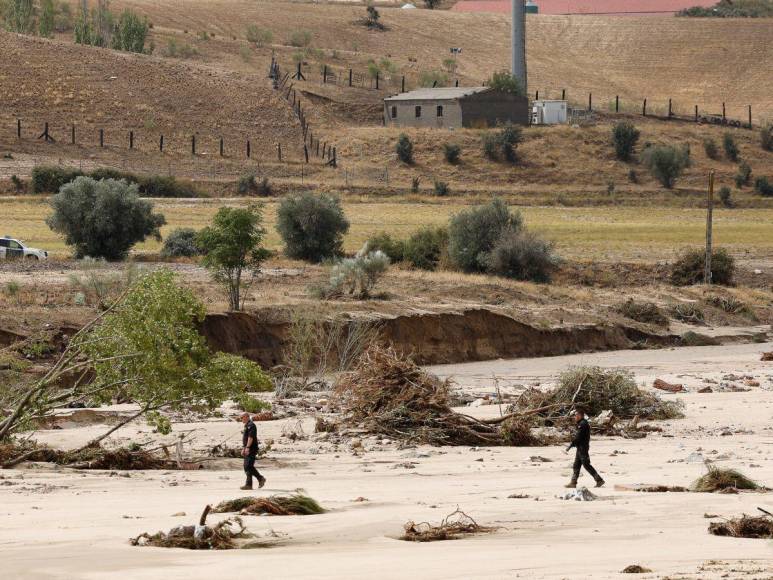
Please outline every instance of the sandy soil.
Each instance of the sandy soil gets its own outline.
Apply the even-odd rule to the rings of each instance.
[[[320,434],[292,443],[281,434],[289,429],[313,431],[311,417],[259,424],[259,434],[276,442],[260,466],[269,480],[261,495],[303,488],[331,511],[323,515],[303,517],[247,517],[249,530],[278,544],[261,551],[203,552],[131,547],[126,539],[145,531],[166,530],[180,523],[193,523],[205,504],[239,496],[242,477],[238,460],[221,460],[215,468],[192,472],[85,472],[35,465],[0,473],[0,533],[4,573],[10,578],[208,578],[250,574],[286,578],[394,578],[617,578],[623,567],[637,562],[654,570],[643,578],[773,578],[773,548],[770,542],[709,536],[707,514],[726,516],[755,513],[757,505],[773,508],[770,494],[648,494],[614,490],[614,484],[655,483],[686,486],[704,470],[701,460],[688,459],[694,452],[721,465],[739,468],[760,482],[773,483],[773,366],[759,362],[759,353],[772,347],[771,343],[663,351],[637,351],[448,366],[434,370],[452,376],[470,392],[486,392],[491,372],[522,382],[548,381],[569,364],[590,363],[631,368],[642,382],[657,377],[682,381],[691,391],[677,396],[685,402],[687,418],[664,424],[665,430],[642,440],[599,438],[591,446],[595,464],[609,482],[593,503],[568,502],[557,498],[570,471],[570,459],[559,448],[404,448],[365,437],[359,456],[346,446],[336,447]],[[435,544],[410,544],[397,539],[406,520],[436,522],[459,506],[481,523],[499,527],[493,534]],[[202,448],[229,437],[237,441],[239,425],[221,420],[174,425],[177,432],[198,428],[196,446]],[[97,425],[38,432],[39,439],[60,447],[72,447],[105,427]],[[754,377],[761,385],[746,392],[699,394],[693,390],[707,380],[730,381],[729,374]],[[142,440],[152,435],[142,425],[121,431],[121,438]],[[499,412],[496,406],[466,410],[489,416]],[[527,499],[508,499],[514,493],[530,495]],[[539,454],[550,462],[530,461]]]

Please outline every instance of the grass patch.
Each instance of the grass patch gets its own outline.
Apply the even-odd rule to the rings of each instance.
[[[695,492],[715,492],[731,488],[741,490],[755,490],[761,488],[758,484],[737,470],[728,468],[721,468],[713,466],[708,466],[708,470],[706,474],[697,479],[691,486],[691,490]]]

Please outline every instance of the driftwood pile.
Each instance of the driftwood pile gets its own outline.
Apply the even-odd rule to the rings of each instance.
[[[171,548],[181,548],[195,550],[225,550],[239,548],[238,540],[251,538],[253,536],[247,532],[241,518],[235,517],[224,520],[213,526],[206,525],[206,519],[211,510],[211,506],[207,505],[199,519],[199,525],[183,525],[177,526],[166,533],[160,532],[153,534],[144,533],[130,540],[130,544],[134,546],[147,546]]]
[[[113,470],[142,470],[165,469],[180,469],[179,462],[168,458],[161,457],[148,449],[123,447],[114,449],[107,449],[98,445],[91,446],[75,451],[69,451],[57,450],[42,446],[38,447],[13,443],[0,445],[0,466],[9,467],[17,464],[19,460],[54,463],[76,469]]]
[[[441,520],[440,525],[432,525],[427,522],[416,523],[411,520],[404,525],[404,533],[400,539],[407,541],[426,542],[450,540],[469,535],[492,532],[495,528],[480,525],[467,514],[458,509]]]
[[[359,426],[369,432],[415,443],[435,445],[510,445],[517,441],[531,441],[529,431],[531,425],[523,418],[541,411],[535,408],[483,421],[454,411],[450,407],[449,383],[425,372],[410,359],[399,354],[392,348],[374,344],[364,352],[354,370],[342,376],[336,384],[335,393],[346,423]]]
[[[708,529],[709,533],[719,536],[726,536],[740,538],[754,538],[773,539],[773,514],[761,508],[757,508],[766,515],[760,516],[748,516],[744,514],[741,518],[735,518],[722,522],[714,522],[710,524]]]

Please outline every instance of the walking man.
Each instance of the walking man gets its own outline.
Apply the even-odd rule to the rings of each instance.
[[[565,451],[567,454],[573,447],[577,450],[573,467],[573,473],[571,481],[564,487],[571,488],[575,488],[580,474],[581,467],[584,467],[587,472],[594,478],[597,488],[603,486],[605,482],[591,464],[589,455],[590,435],[591,433],[590,426],[586,418],[584,409],[577,407],[574,412],[574,417],[576,424],[576,432],[570,444]]]
[[[255,476],[258,481],[258,487],[262,488],[267,480],[255,469],[255,463],[258,452],[257,429],[248,412],[243,412],[240,419],[244,425],[242,454],[244,458],[244,469],[246,476],[246,484],[239,489],[244,490],[253,490],[253,485],[252,481]]]

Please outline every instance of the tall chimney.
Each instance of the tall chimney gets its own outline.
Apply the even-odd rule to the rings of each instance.
[[[513,76],[520,80],[524,90],[528,95],[527,84],[525,22],[525,9],[523,0],[511,0],[512,17],[511,34],[511,71]]]

